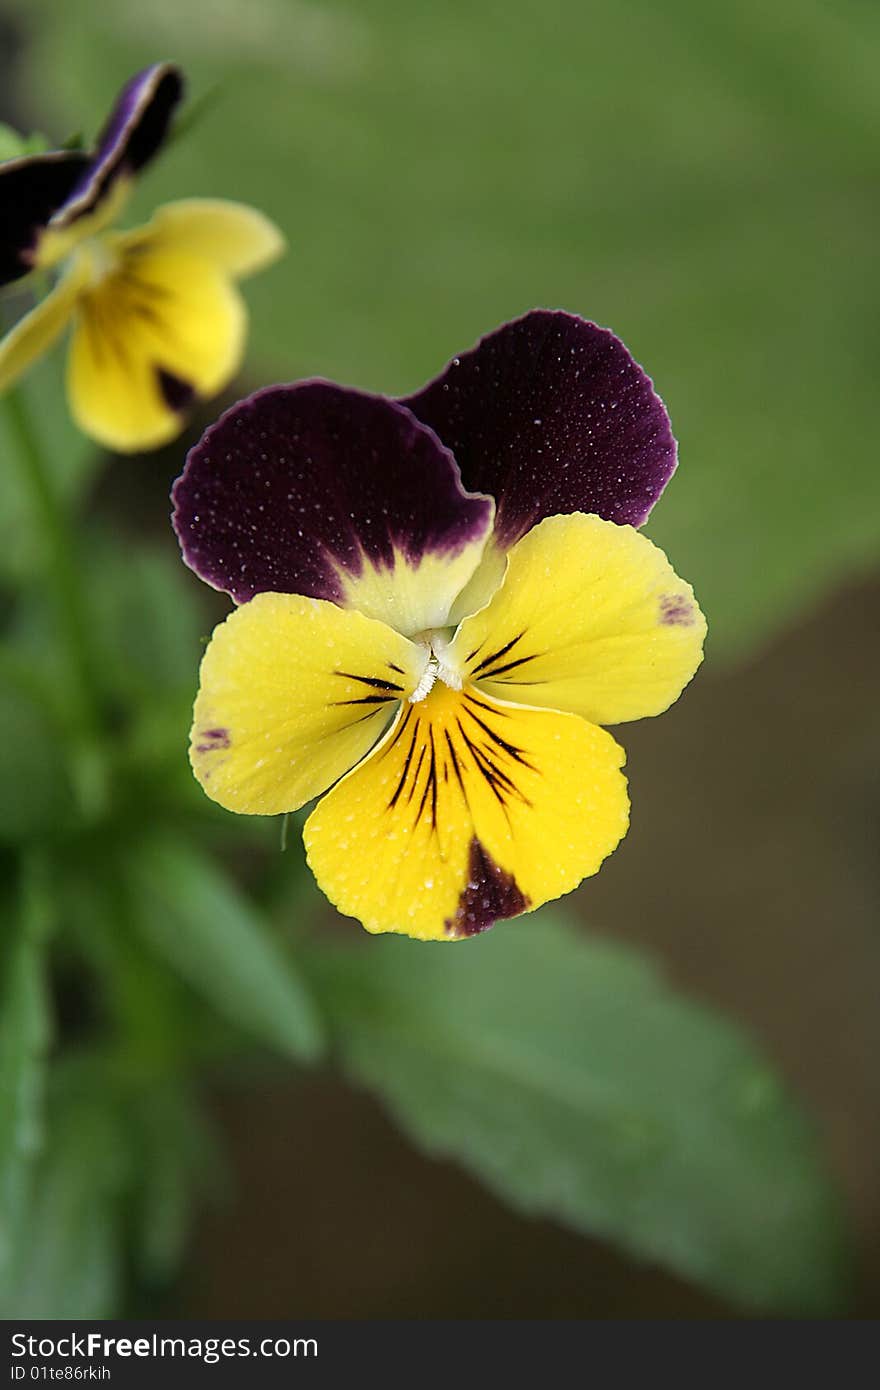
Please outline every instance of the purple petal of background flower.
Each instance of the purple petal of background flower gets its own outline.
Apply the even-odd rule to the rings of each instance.
[[[465,488],[490,494],[496,498],[496,538],[508,547],[545,516],[582,511],[621,524],[642,525],[676,467],[676,446],[665,407],[646,376],[614,333],[563,311],[536,310],[484,337],[473,350],[452,361],[435,381],[402,402],[454,452]]]
[[[164,141],[173,112],[183,95],[184,85],[182,73],[174,64],[163,63],[152,66],[135,75],[122,90],[98,140],[90,165],[71,195],[51,220],[55,226],[66,226],[96,207],[109,192],[120,175],[136,173],[156,154]]]
[[[359,576],[366,556],[377,568],[393,566],[396,550],[415,560],[428,552],[452,556],[484,532],[491,512],[491,499],[466,495],[451,453],[399,403],[320,381],[266,388],[229,410],[195,445],[173,490],[174,523],[186,563],[207,582],[242,603],[262,591],[287,592],[338,601],[342,595],[336,565]]]
[[[60,151],[26,157],[0,165],[0,286],[28,274],[41,232],[48,225],[63,229],[101,204],[121,174],[134,174],[151,159],[163,143],[173,111],[183,95],[183,76],[173,64],[164,63],[151,66],[131,79],[124,87],[98,141],[95,153]]]
[[[5,285],[27,274],[32,267],[31,258],[41,231],[57,208],[66,201],[82,178],[90,163],[89,157],[83,153],[60,151],[29,156],[0,164],[0,285]]]

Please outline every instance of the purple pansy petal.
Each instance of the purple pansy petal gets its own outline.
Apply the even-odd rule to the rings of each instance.
[[[208,583],[243,603],[262,591],[293,593],[361,606],[351,589],[402,564],[417,569],[427,560],[447,565],[473,547],[475,565],[494,513],[491,499],[471,496],[464,492],[454,460],[433,434],[398,403],[321,381],[266,388],[229,410],[192,450],[173,491],[175,526],[187,564]]]
[[[104,201],[121,176],[136,173],[155,154],[164,139],[173,111],[183,93],[183,76],[173,64],[164,63],[151,66],[131,79],[120,94],[93,153],[59,151],[10,161],[0,166],[0,286],[11,282],[30,272],[36,260],[41,236],[46,229],[63,233],[85,216],[94,212]]]
[[[154,65],[135,75],[122,90],[98,140],[97,147],[88,167],[69,197],[51,220],[54,227],[66,227],[83,215],[92,212],[103,200],[121,175],[136,173],[154,156],[164,141],[173,112],[183,94],[183,75],[175,65],[168,63]]]
[[[32,268],[32,255],[41,231],[56,210],[68,199],[90,165],[89,157],[83,153],[63,151],[33,155],[0,163],[0,285],[5,285],[27,274]]]
[[[402,402],[454,452],[465,487],[496,497],[496,538],[502,547],[510,546],[545,516],[578,511],[595,514],[619,524],[642,525],[676,466],[676,447],[667,414],[649,379],[614,333],[567,312],[538,310],[499,328],[450,364],[434,382]]]

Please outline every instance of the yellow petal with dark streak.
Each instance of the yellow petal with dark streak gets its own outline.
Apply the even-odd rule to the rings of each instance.
[[[676,700],[701,663],[706,624],[690,586],[676,575],[663,552],[637,530],[577,512],[545,519],[510,549],[504,581],[485,608],[462,623],[448,658],[485,692],[497,698],[570,711],[598,724],[614,724],[660,713]]]
[[[190,755],[194,773],[208,795],[228,809],[241,813],[271,815],[294,810],[326,789],[364,756],[382,735],[398,705],[416,686],[427,658],[424,651],[383,624],[325,601],[284,594],[262,593],[237,609],[215,630],[202,661],[199,691],[195,705]]]
[[[504,704],[467,689],[457,692],[438,682],[422,702],[404,705],[397,720],[372,755],[328,793],[309,817],[304,832],[309,862],[320,886],[341,912],[359,919],[370,932],[398,932],[422,939],[452,940],[473,935],[500,919],[517,915],[572,890],[585,877],[595,873],[626,832],[629,812],[622,750],[606,732],[572,715]]]

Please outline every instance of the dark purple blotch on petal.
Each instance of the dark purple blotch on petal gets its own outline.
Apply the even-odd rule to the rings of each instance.
[[[546,516],[581,511],[621,524],[642,525],[676,466],[676,447],[666,410],[647,376],[614,333],[563,311],[536,310],[488,335],[473,350],[453,360],[436,380],[403,402],[452,449],[466,487],[496,497],[496,537],[508,547]]]
[[[513,876],[496,864],[478,839],[474,836],[470,845],[467,883],[461,894],[455,916],[445,923],[447,934],[454,938],[479,934],[493,925],[496,921],[518,915],[528,909],[530,901],[520,890]]]
[[[660,608],[660,620],[662,624],[676,626],[691,626],[694,622],[694,607],[692,602],[686,597],[682,595],[662,595],[659,600]]]
[[[65,203],[53,216],[52,225],[66,227],[80,217],[95,210],[121,175],[134,175],[150,161],[164,142],[174,110],[183,96],[184,84],[182,73],[174,64],[160,62],[135,75],[122,90],[101,133],[87,169]]]
[[[0,164],[0,285],[8,284],[27,274],[32,269],[32,258],[41,232],[57,208],[67,200],[89,166],[89,156],[78,152],[62,151],[25,157]]]
[[[166,405],[173,411],[177,413],[185,413],[192,405],[196,396],[195,389],[192,384],[161,367],[157,367],[156,372],[160,393]]]
[[[173,488],[174,522],[186,563],[207,582],[242,603],[264,590],[341,601],[340,567],[357,577],[366,557],[377,569],[393,567],[396,551],[416,562],[427,553],[452,557],[485,532],[492,500],[464,493],[453,457],[404,407],[390,400],[319,381],[266,388],[229,410],[190,452],[184,471]]]
[[[201,731],[195,736],[201,741],[196,744],[196,751],[202,754],[212,752],[226,750],[231,746],[229,731],[224,728],[213,728]]]

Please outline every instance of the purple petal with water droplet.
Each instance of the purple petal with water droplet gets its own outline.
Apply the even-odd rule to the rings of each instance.
[[[436,380],[402,402],[454,452],[465,487],[496,497],[496,539],[508,547],[546,516],[581,511],[621,524],[642,525],[676,467],[676,447],[666,409],[643,370],[615,334],[568,312],[536,310],[484,337],[472,351],[452,360]]]
[[[465,493],[453,458],[432,433],[399,403],[318,380],[264,389],[230,409],[195,445],[173,490],[174,522],[186,563],[207,582],[242,603],[263,591],[299,594],[341,602],[345,576],[359,577],[367,560],[376,571],[390,570],[401,556],[417,565],[427,554],[450,559],[481,540],[491,523],[492,501]]]

